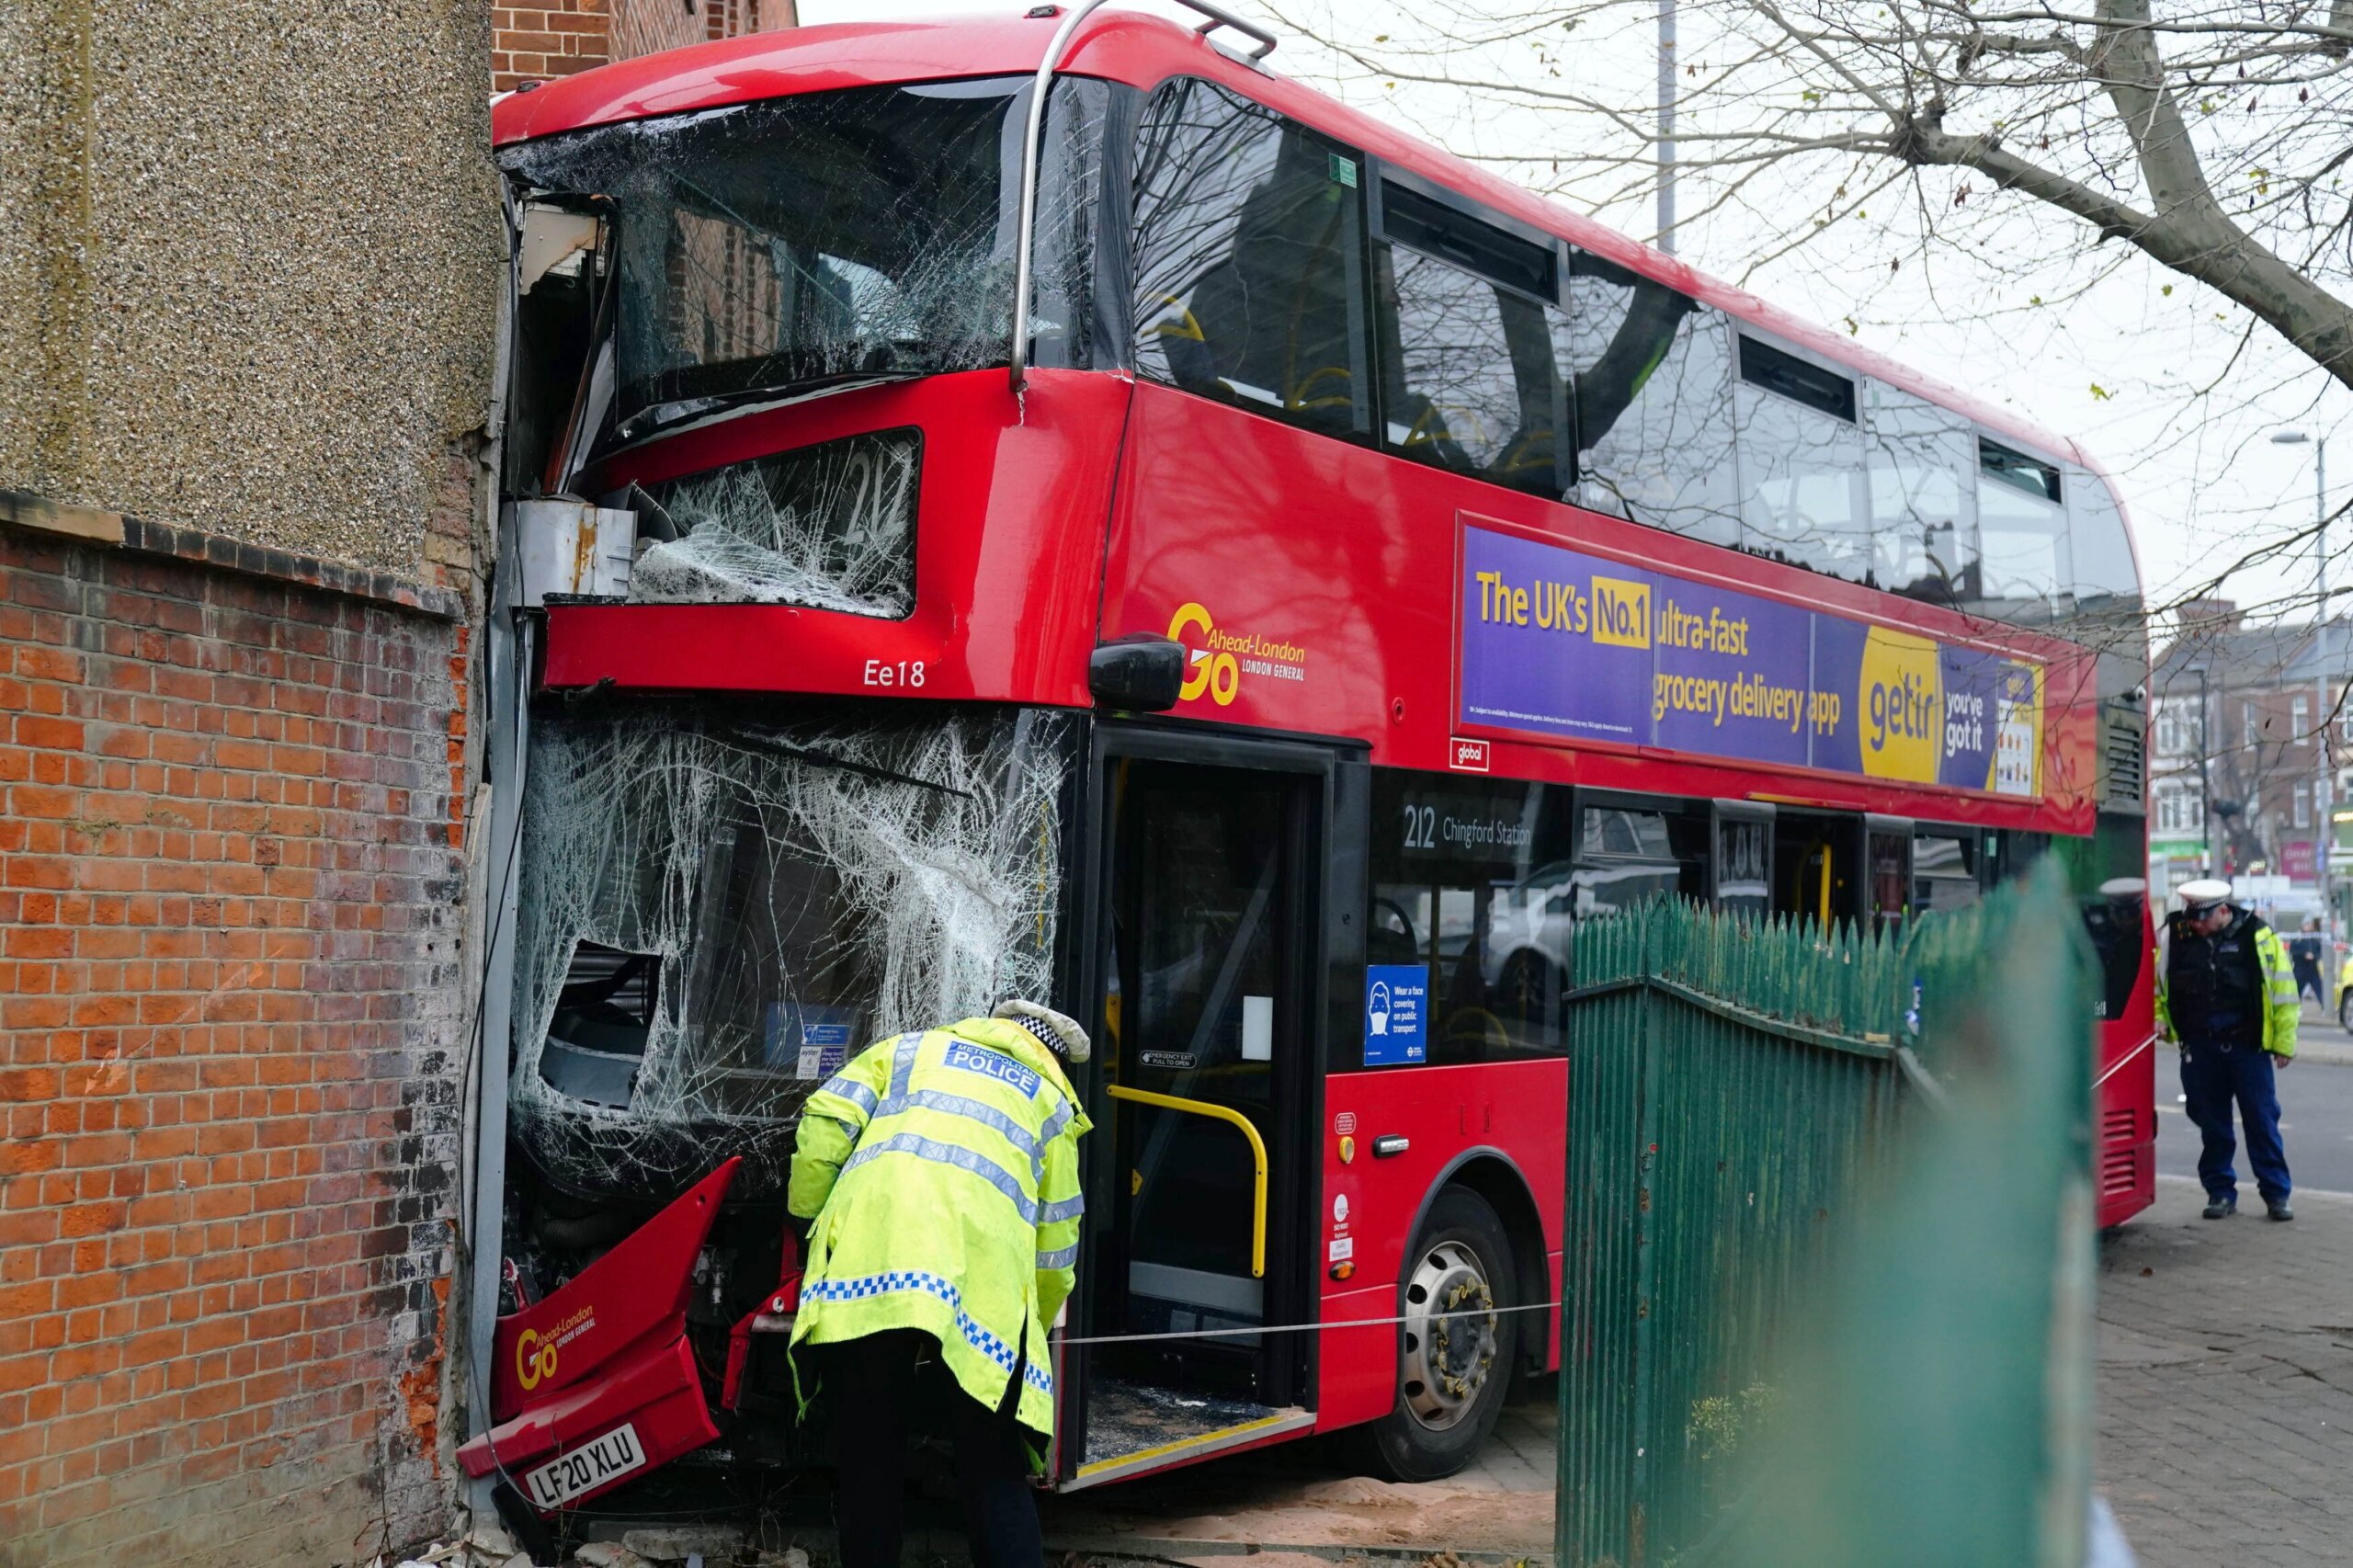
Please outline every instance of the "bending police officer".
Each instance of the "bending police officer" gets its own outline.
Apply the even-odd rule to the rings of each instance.
[[[907,1447],[918,1408],[938,1414],[949,1437],[976,1568],[1042,1568],[1042,1539],[1028,1480],[1051,1433],[1056,1398],[1047,1334],[1074,1284],[1081,1196],[1076,1142],[1089,1127],[1063,1066],[1086,1060],[1089,1040],[1074,1020],[1035,1003],[1008,999],[994,1014],[873,1044],[805,1101],[787,1195],[791,1213],[813,1221],[791,1352],[805,1405],[814,1379],[834,1413],[838,1464],[836,1518],[843,1568],[898,1568]]]
[[[2188,882],[2179,891],[2184,908],[2165,920],[2156,957],[2156,1011],[2159,1031],[2179,1046],[2181,1081],[2188,1115],[2203,1138],[2199,1172],[2209,1199],[2203,1217],[2222,1220],[2236,1211],[2233,1107],[2236,1105],[2255,1176],[2270,1220],[2290,1221],[2292,1185],[2279,1131],[2274,1071],[2294,1060],[2301,1002],[2290,965],[2278,935],[2256,915],[2230,903],[2230,885],[2217,879]]]

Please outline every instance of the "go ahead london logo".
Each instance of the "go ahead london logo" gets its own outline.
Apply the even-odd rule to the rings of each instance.
[[[1221,629],[1211,612],[1199,602],[1187,602],[1173,616],[1166,635],[1185,648],[1188,662],[1178,700],[1188,701],[1205,698],[1221,708],[1233,705],[1245,679],[1304,682],[1306,650],[1300,645],[1254,632],[1236,632]]]

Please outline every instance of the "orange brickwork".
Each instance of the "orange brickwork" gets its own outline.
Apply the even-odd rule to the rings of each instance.
[[[317,563],[132,522],[145,551],[0,528],[0,1564],[357,1562],[440,1529],[450,1494],[438,1423],[466,1062],[462,925],[463,601],[428,587],[404,605],[300,579]]]
[[[795,0],[495,0],[493,10],[493,90],[507,92],[526,83],[553,79],[597,65],[702,41],[791,28],[797,21]]]

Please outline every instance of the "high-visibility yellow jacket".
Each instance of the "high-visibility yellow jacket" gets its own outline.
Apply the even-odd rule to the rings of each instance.
[[[1090,1125],[1057,1061],[1027,1029],[1008,1021],[971,1017],[949,1027],[889,1039],[869,1047],[804,1102],[787,1196],[792,1214],[813,1221],[792,1346],[836,1343],[891,1329],[918,1328],[938,1340],[945,1363],[967,1394],[995,1410],[1018,1361],[1024,1377],[1016,1414],[1023,1426],[1051,1435],[1055,1391],[1046,1334],[1074,1286],[1082,1199],[1076,1142]]]
[[[2290,961],[2276,932],[2259,919],[2248,916],[2263,995],[2262,1049],[2275,1056],[2287,1060],[2295,1056],[2301,1016],[2301,999]],[[2156,1026],[2162,1038],[2178,1043],[2168,1007],[2167,991],[2175,922],[2169,917],[2161,927],[2154,955],[2154,999]]]

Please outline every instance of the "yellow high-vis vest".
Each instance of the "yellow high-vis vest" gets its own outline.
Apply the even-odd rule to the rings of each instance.
[[[1079,1222],[1083,1212],[1076,1141],[1091,1126],[1057,1060],[1028,1029],[1009,1021],[971,1017],[949,1027],[888,1039],[869,1047],[804,1102],[789,1185],[791,1213],[813,1221],[792,1346],[834,1344],[892,1329],[919,1329],[938,1339],[945,1364],[967,1394],[995,1410],[1017,1365],[1024,1380],[1015,1414],[1025,1427],[1051,1436],[1056,1402],[1047,1333],[1074,1284]]]

